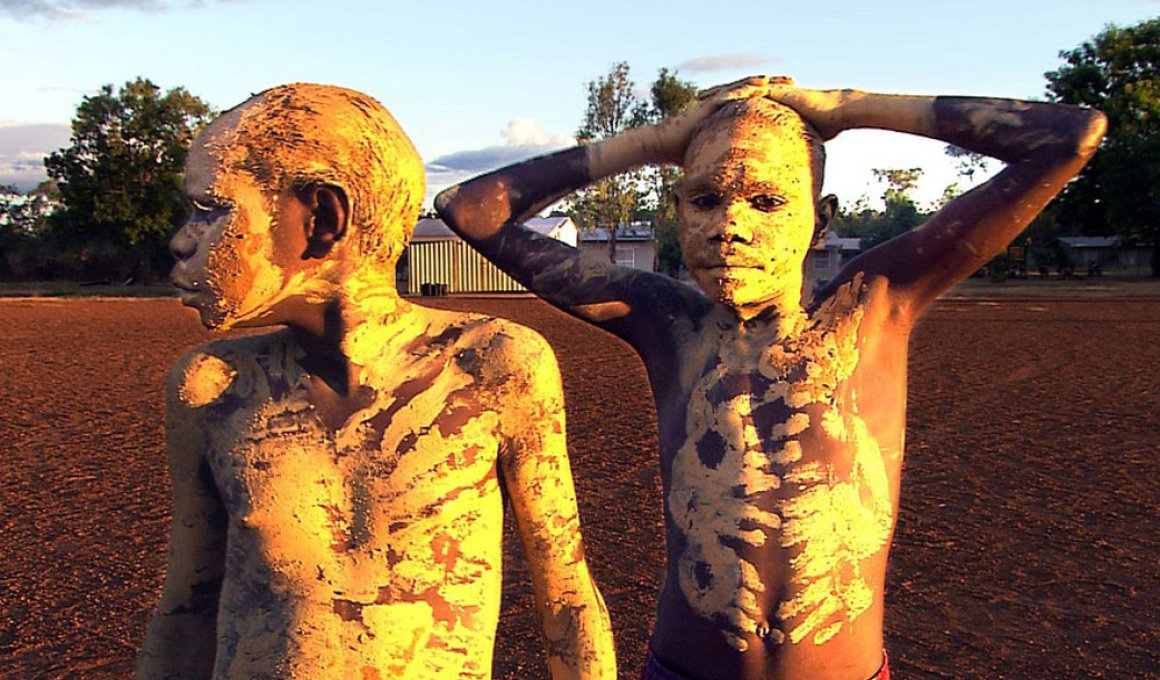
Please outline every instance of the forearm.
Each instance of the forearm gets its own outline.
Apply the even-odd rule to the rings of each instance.
[[[436,197],[435,207],[441,218],[454,230],[469,241],[486,238],[496,233],[504,223],[521,223],[557,200],[602,178],[620,173],[644,163],[662,160],[656,144],[651,141],[655,136],[651,128],[630,131],[612,138],[539,157],[500,169],[445,190]]]
[[[932,97],[846,92],[846,102],[834,111],[839,129],[872,128],[899,131],[936,139],[1011,163],[1044,156],[1062,156],[1089,157],[1102,138],[1104,117],[1099,112],[1066,105],[1011,100],[968,97]]]
[[[212,612],[201,612],[159,611],[155,613],[149,625],[138,663],[136,676],[139,680],[184,679],[205,679],[211,677],[215,660],[216,640],[216,606]]]
[[[615,651],[607,609],[595,585],[587,575],[586,565],[582,568],[585,578],[577,579],[576,588],[558,594],[537,606],[541,617],[549,669],[553,680],[588,678],[616,678]]]

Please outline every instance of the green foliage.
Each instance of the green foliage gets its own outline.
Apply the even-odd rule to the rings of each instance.
[[[947,156],[955,159],[957,174],[969,181],[973,180],[976,172],[987,170],[990,158],[983,154],[973,152],[955,145],[945,145],[944,151]]]
[[[607,74],[587,83],[588,97],[585,114],[576,136],[581,143],[588,143],[610,138],[647,121],[647,107],[635,94],[629,66],[625,61],[613,65]],[[632,171],[595,182],[573,196],[570,213],[580,228],[590,230],[603,227],[609,234],[609,260],[615,262],[616,235],[620,225],[629,221],[645,198],[640,185],[642,177],[640,171]]]
[[[916,188],[924,172],[922,168],[915,167],[907,169],[872,169],[872,173],[877,180],[886,183],[886,187],[883,197],[884,203],[904,203],[911,202],[910,194]]]
[[[927,215],[919,211],[912,199],[911,195],[923,173],[921,168],[903,169],[872,169],[874,176],[886,185],[882,197],[884,206],[882,210],[873,209],[864,201],[860,201],[852,211],[840,211],[835,218],[833,229],[843,236],[860,238],[862,249],[868,249],[909,231],[922,223]]]
[[[677,192],[682,174],[679,168],[671,166],[662,166],[652,169],[651,176],[655,210],[654,224],[656,233],[658,269],[672,276],[676,276],[684,262],[680,246],[677,219]],[[682,112],[697,100],[698,88],[692,82],[680,80],[675,72],[662,67],[650,89],[651,99],[648,115],[650,122],[656,123]]]
[[[883,210],[872,209],[864,204],[857,205],[852,211],[840,211],[835,218],[833,226],[834,231],[843,236],[860,238],[862,249],[869,249],[899,235],[904,234],[922,223],[927,215],[920,212],[912,202],[895,202],[887,204]]]
[[[1107,115],[1109,126],[1105,143],[1075,181],[1067,186],[1058,198],[1058,219],[1063,226],[1089,234],[1118,234],[1138,242],[1151,242],[1153,246],[1153,276],[1160,276],[1160,109],[1160,19],[1151,19],[1129,27],[1109,26],[1079,47],[1059,53],[1064,63],[1056,70],[1045,74],[1049,100],[1098,108]]]
[[[138,78],[115,91],[112,85],[104,85],[98,94],[84,98],[72,123],[70,146],[50,155],[44,162],[50,177],[58,182],[61,206],[52,219],[55,234],[66,244],[103,242],[137,250],[140,274],[148,275],[150,264],[164,252],[165,242],[186,214],[181,192],[182,172],[189,146],[198,129],[207,122],[212,111],[208,105],[179,86],[164,93],[149,80]]]

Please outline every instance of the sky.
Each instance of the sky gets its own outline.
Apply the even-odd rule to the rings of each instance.
[[[334,0],[324,3],[295,0],[0,0],[0,62],[6,65],[0,93],[0,183],[27,189],[43,179],[43,155],[68,143],[68,125],[80,101],[104,84],[120,85],[141,75],[166,89],[180,85],[222,111],[273,85],[300,81],[336,84],[365,92],[381,100],[408,132],[428,166],[428,198],[440,189],[484,171],[571,144],[585,107],[587,83],[625,60],[642,96],[662,66],[704,88],[758,73],[791,75],[799,86],[913,94],[1043,98],[1046,73],[1060,65],[1059,51],[1076,47],[1111,23],[1128,25],[1160,15],[1160,0],[833,0],[829,2],[638,0],[537,1],[497,0],[434,0],[406,3],[383,0]],[[957,176],[939,142],[889,132],[854,130],[829,141],[826,187],[846,204],[882,194],[870,169],[923,167],[916,199],[932,203]]]

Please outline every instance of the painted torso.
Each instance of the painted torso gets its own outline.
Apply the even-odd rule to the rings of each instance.
[[[672,345],[681,374],[660,386],[651,367],[659,417],[668,542],[667,568],[653,644],[658,656],[704,677],[780,677],[808,660],[812,670],[825,669],[809,659],[840,645],[881,645],[881,601],[887,553],[895,519],[904,428],[906,334],[893,330],[884,286],[863,285],[860,277],[840,287],[807,314],[784,324],[739,323],[718,305],[693,326],[677,323]],[[645,354],[646,365],[672,360]]]
[[[495,407],[503,379],[487,368],[489,346],[499,331],[499,322],[458,316],[458,323],[431,323],[411,340],[363,366],[363,386],[351,396],[357,407],[341,427],[329,428],[312,402],[309,377],[298,364],[302,353],[287,332],[215,344],[191,358],[185,383],[206,437],[204,455],[229,516],[225,578],[221,592],[215,677],[374,678],[489,677],[494,633],[498,616],[503,505],[495,466],[502,436]]]

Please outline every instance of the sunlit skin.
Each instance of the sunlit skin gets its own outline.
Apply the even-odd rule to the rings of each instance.
[[[907,341],[915,322],[939,294],[998,254],[1086,162],[1104,135],[1103,115],[1070,107],[1001,100],[913,97],[799,89],[787,79],[758,77],[709,91],[688,112],[660,124],[500,170],[452,188],[435,200],[442,218],[483,253],[548,301],[627,340],[642,356],[656,403],[666,523],[666,570],[651,643],[654,660],[679,677],[865,680],[883,672],[883,594],[888,553],[897,514],[905,429]],[[862,126],[919,134],[999,158],[1009,166],[985,185],[955,200],[919,228],[861,255],[821,289],[803,300],[803,262],[810,244],[822,236],[835,208],[834,197],[820,197],[811,144]],[[646,163],[678,163],[686,170],[677,211],[683,255],[697,288],[655,274],[614,267],[516,226],[526,217],[588,182]]]
[[[615,678],[615,661],[607,611],[586,567],[567,455],[562,389],[553,353],[540,335],[504,320],[416,307],[399,298],[394,287],[394,263],[417,215],[423,192],[422,165],[410,142],[378,102],[357,93],[323,86],[295,85],[269,90],[219,118],[197,138],[188,160],[185,189],[195,213],[171,242],[177,262],[170,277],[208,328],[283,325],[286,329],[247,338],[219,340],[190,352],[175,365],[167,382],[167,446],[174,497],[168,571],[160,603],[148,630],[138,669],[140,678],[489,678],[500,602],[503,512],[506,499],[515,516],[533,579],[535,598],[552,678]],[[277,138],[296,141],[269,149]],[[337,163],[356,164],[348,174]]]

